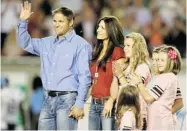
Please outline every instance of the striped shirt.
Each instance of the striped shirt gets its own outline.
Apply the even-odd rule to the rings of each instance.
[[[148,123],[147,130],[173,130],[174,128],[173,124],[172,109],[172,105],[173,105],[176,98],[177,93],[178,81],[176,75],[172,73],[165,73],[163,74],[157,75],[155,79],[154,80],[152,88],[150,88],[149,93],[154,97],[156,101],[155,101],[150,105],[148,107]]]

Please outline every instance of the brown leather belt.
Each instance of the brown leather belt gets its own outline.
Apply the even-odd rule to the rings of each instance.
[[[92,97],[92,103],[95,104],[104,104],[109,98],[110,97],[98,98]]]

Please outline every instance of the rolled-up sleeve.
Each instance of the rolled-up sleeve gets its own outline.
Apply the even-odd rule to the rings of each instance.
[[[17,26],[16,31],[16,39],[17,43],[19,46],[20,47],[26,51],[39,56],[40,55],[40,51],[42,46],[42,39],[35,38],[31,38],[31,37],[28,32],[27,30],[28,28],[28,22],[26,21],[22,21],[20,20]]]
[[[83,108],[84,106],[85,101],[88,91],[89,88],[91,84],[91,75],[89,65],[89,63],[92,57],[92,49],[90,44],[85,44],[84,46],[83,44],[81,48],[79,48],[77,59],[78,78],[79,82],[79,86],[77,92],[78,90],[78,95],[74,106],[79,108]]]
[[[157,100],[162,96],[166,89],[169,85],[169,81],[167,80],[163,80],[163,77],[160,77],[156,79],[155,82],[154,86],[149,90],[150,95],[156,99]]]

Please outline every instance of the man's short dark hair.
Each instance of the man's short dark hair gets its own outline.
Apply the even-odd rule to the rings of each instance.
[[[67,17],[68,21],[74,20],[75,18],[75,16],[72,10],[66,7],[62,7],[60,8],[59,8],[55,10],[52,11],[52,13],[53,17],[56,13],[60,13]]]

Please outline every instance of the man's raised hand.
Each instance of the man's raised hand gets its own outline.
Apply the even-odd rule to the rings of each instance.
[[[32,11],[31,13],[31,3],[27,2],[29,1],[25,1],[23,2],[25,3],[21,4],[21,8],[20,19],[23,20],[28,20],[33,13]]]

